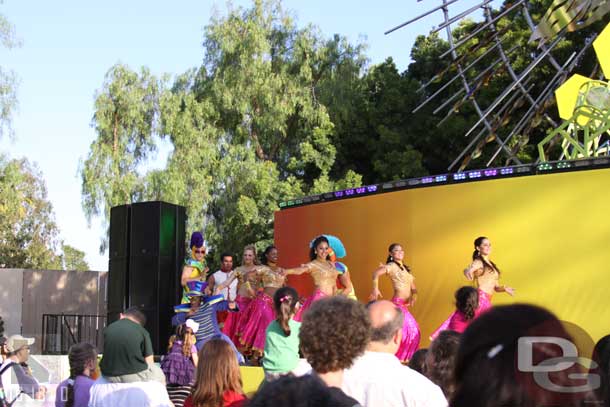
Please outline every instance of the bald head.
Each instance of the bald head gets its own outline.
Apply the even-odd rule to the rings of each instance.
[[[402,329],[404,318],[402,313],[392,302],[385,300],[372,302],[368,307],[372,327],[371,342],[381,342],[388,345],[397,331]]]

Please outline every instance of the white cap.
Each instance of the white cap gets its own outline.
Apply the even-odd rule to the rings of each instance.
[[[193,333],[195,333],[197,332],[199,327],[199,323],[198,323],[192,319],[187,319],[185,323],[185,325],[193,331]]]
[[[7,345],[9,349],[9,351],[13,352],[25,346],[29,346],[33,344],[35,341],[35,339],[30,337],[23,337],[22,335],[16,334],[18,335],[13,335],[8,338]]]

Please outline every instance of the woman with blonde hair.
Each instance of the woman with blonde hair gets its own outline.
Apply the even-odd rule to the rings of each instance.
[[[256,272],[258,264],[256,250],[254,245],[248,245],[244,247],[242,258],[242,265],[236,268],[228,277],[225,281],[214,288],[215,294],[230,286],[235,279],[238,279],[237,294],[236,298],[229,300],[234,300],[237,305],[238,311],[229,313],[222,329],[223,333],[229,337],[233,342],[237,346],[246,353],[251,349],[252,343],[242,343],[241,339],[241,335],[249,314],[252,301],[255,297],[257,288],[256,281]]]
[[[184,407],[244,407],[247,399],[243,393],[241,376],[238,364],[231,346],[225,341],[220,339],[214,339],[207,342],[199,352],[200,363],[198,363],[193,390],[191,394],[184,403]]]

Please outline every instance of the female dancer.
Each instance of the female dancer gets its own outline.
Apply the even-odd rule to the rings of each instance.
[[[464,274],[469,280],[474,281],[478,291],[478,306],[475,312],[475,318],[492,307],[491,299],[494,292],[505,292],[513,297],[514,289],[508,286],[500,285],[499,282],[500,273],[499,269],[494,262],[490,260],[489,256],[491,252],[491,243],[487,237],[482,236],[475,239],[474,244],[475,249],[472,256],[472,263],[464,270]],[[434,331],[430,338],[435,339],[441,331],[448,329],[449,324],[454,316],[455,312],[450,315],[450,316],[441,326]]]
[[[208,269],[205,264],[205,259],[206,249],[204,245],[204,240],[202,234],[199,232],[192,232],[190,243],[191,252],[190,257],[185,260],[181,277],[181,284],[183,287],[183,296],[181,302],[183,304],[187,304],[191,301],[186,294],[188,290],[187,285],[189,281],[205,281]]]
[[[370,297],[371,300],[377,300],[381,295],[378,286],[378,280],[379,276],[387,273],[392,282],[394,293],[392,301],[403,313],[404,317],[402,341],[396,355],[402,362],[408,361],[418,348],[420,340],[420,332],[418,324],[414,317],[408,310],[408,306],[413,305],[416,299],[417,291],[414,281],[414,277],[411,273],[409,268],[403,263],[404,255],[404,251],[401,245],[397,243],[394,243],[389,246],[389,255],[387,259],[386,264],[381,266],[373,272],[373,291]]]
[[[510,287],[499,284],[500,271],[494,262],[490,260],[489,256],[491,252],[491,243],[487,237],[482,236],[475,239],[474,243],[475,249],[472,256],[473,261],[469,267],[464,270],[465,275],[470,281],[474,280],[478,288],[479,294],[479,307],[477,311],[479,314],[491,307],[491,298],[494,292],[505,292],[513,297],[514,289]]]
[[[313,295],[308,298],[293,319],[300,322],[304,311],[308,309],[313,302],[324,297],[334,295],[337,289],[336,282],[339,272],[329,260],[328,252],[329,248],[329,243],[327,238],[323,236],[319,236],[313,242],[310,249],[310,262],[301,266],[301,267],[285,270],[286,275],[292,274],[296,275],[305,273],[309,273],[312,277],[314,281],[315,289]]]
[[[254,245],[247,245],[244,249],[242,259],[242,265],[234,270],[224,282],[215,288],[214,292],[221,292],[224,288],[229,287],[234,280],[238,279],[237,295],[235,301],[239,311],[230,313],[225,321],[223,328],[223,333],[229,337],[237,347],[243,324],[243,318],[256,294],[256,279],[255,272],[257,265],[255,264],[256,252]]]
[[[259,281],[259,286],[263,287],[262,291],[258,291],[256,297],[249,307],[250,309],[247,320],[243,326],[240,337],[241,343],[247,344],[251,344],[251,351],[253,359],[259,359],[263,354],[266,336],[266,330],[268,326],[275,318],[273,296],[278,289],[284,286],[285,282],[285,278],[284,271],[277,266],[278,254],[277,248],[272,245],[267,247],[261,257],[262,266],[259,266],[254,273]]]

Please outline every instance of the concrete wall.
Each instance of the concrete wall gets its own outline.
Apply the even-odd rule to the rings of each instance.
[[[59,314],[106,315],[106,300],[107,272],[42,270],[0,269],[0,313],[5,321],[5,335],[21,334],[28,337],[33,337],[37,340],[32,347],[32,353],[41,353],[43,314]]]
[[[5,336],[9,336],[17,333],[21,333],[22,319],[22,307],[23,269],[0,269],[0,314],[4,321]]]

